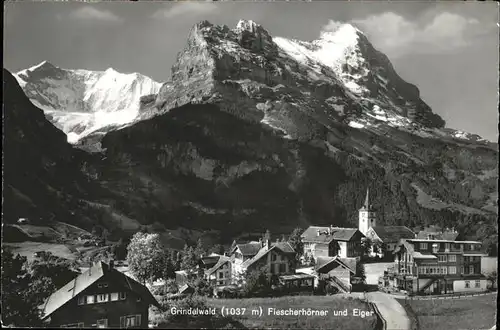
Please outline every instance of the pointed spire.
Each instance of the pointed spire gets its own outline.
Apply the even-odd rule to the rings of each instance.
[[[369,188],[367,188],[366,196],[365,201],[363,207],[363,208],[368,209],[370,209],[369,194]]]

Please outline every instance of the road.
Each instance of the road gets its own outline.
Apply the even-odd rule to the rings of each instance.
[[[409,318],[405,310],[394,297],[388,294],[381,292],[370,292],[366,294],[368,301],[374,303],[377,307],[381,315],[385,320],[387,324],[387,330],[411,330],[411,323]]]

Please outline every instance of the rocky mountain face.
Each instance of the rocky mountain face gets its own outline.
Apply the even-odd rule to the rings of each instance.
[[[81,213],[77,214],[77,200],[83,196],[97,192],[97,190],[90,186],[85,176],[79,169],[82,162],[90,157],[85,153],[74,149],[67,143],[65,134],[48,121],[45,117],[43,111],[35,107],[27,98],[11,73],[4,69],[3,73],[4,139],[3,147],[4,157],[4,190],[3,221],[9,223],[16,221],[20,217],[26,217],[35,221],[42,219],[41,223],[55,218],[72,223],[81,223],[80,219],[86,216]]]
[[[104,71],[72,70],[59,68],[46,61],[35,66],[16,73],[15,77],[32,103],[44,111],[47,117],[53,124],[67,134],[69,142],[75,143],[80,139],[102,128],[114,128],[134,121],[138,115],[141,96],[158,93],[160,84],[145,76],[136,73],[132,74],[123,74],[116,71],[111,68]]]
[[[85,154],[85,165],[77,168],[99,193],[86,193],[94,199],[81,208],[84,215],[97,208],[103,212],[100,220],[102,224],[131,230],[140,225],[153,225],[157,229],[184,227],[217,232],[222,239],[229,240],[242,233],[271,231],[276,234],[287,233],[297,226],[328,224],[357,227],[357,210],[361,207],[367,187],[379,214],[379,223],[404,225],[437,224],[455,228],[468,237],[495,241],[497,236],[497,212],[498,146],[483,139],[444,127],[444,121],[420,99],[418,89],[400,79],[386,56],[375,50],[361,32],[349,25],[343,25],[312,43],[275,38],[253,21],[240,21],[234,30],[203,21],[192,29],[185,49],[179,53],[169,81],[162,85],[157,94],[142,97],[139,117],[126,127],[112,131],[103,130],[98,138],[87,143],[100,143],[97,153]]]

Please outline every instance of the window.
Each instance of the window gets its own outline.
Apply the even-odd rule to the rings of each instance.
[[[98,294],[97,297],[97,301],[98,303],[107,302],[109,298],[108,295],[109,294]]]
[[[222,279],[224,276],[223,272],[219,272],[219,279]]]
[[[445,275],[447,274],[447,267],[446,266],[442,266],[441,269],[442,274],[446,274]]]
[[[480,280],[476,280],[475,283],[475,288],[480,288]]]
[[[438,255],[438,262],[447,262],[447,259],[448,261],[447,255]]]
[[[420,249],[425,250],[428,248],[427,243],[422,243],[424,242],[420,243]]]
[[[99,319],[101,320],[97,320],[97,328],[107,328],[108,326],[108,320],[106,319]]]
[[[464,274],[464,266],[461,266],[461,270],[460,274]]]
[[[272,261],[276,261],[276,256],[277,258],[276,254],[272,254],[272,258],[271,256]]]
[[[474,274],[474,267],[475,266],[471,265],[469,267],[469,274]]]
[[[104,283],[98,283],[98,288],[104,288],[108,287],[108,283],[102,282]]]
[[[223,285],[224,283],[224,281],[218,281],[218,285]]]
[[[91,295],[87,296],[86,297],[86,302],[87,304],[91,304],[95,303],[95,296]]]
[[[445,243],[445,251],[449,251],[450,249],[450,243]]]
[[[470,288],[470,281],[465,281],[465,288]]]
[[[452,254],[450,256],[449,254],[448,261],[451,262],[456,262],[456,255]]]
[[[123,328],[136,327],[141,326],[141,316],[139,313],[138,315],[134,315],[124,316],[120,317],[120,327]]]
[[[84,305],[86,300],[86,297],[83,295],[82,295],[78,297],[78,305]]]
[[[432,249],[433,253],[437,253],[439,250],[439,248],[438,243],[437,245],[436,243],[432,245]]]
[[[121,300],[125,300],[126,298],[126,292],[120,292],[119,295],[119,299]]]
[[[119,293],[115,292],[110,294],[110,299],[111,301],[115,301],[119,300]]]
[[[475,250],[475,245],[474,244],[470,244],[470,250],[473,251]]]
[[[286,264],[280,264],[279,267],[279,272],[281,273],[285,273],[286,271]]]
[[[448,270],[448,274],[456,274],[456,267],[454,266],[450,266]]]

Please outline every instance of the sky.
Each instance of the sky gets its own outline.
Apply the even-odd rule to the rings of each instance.
[[[496,3],[474,2],[422,2],[410,1],[388,2],[250,2],[128,2],[112,1],[97,3],[65,2],[17,2],[4,3],[4,67],[13,72],[27,68],[46,60],[59,67],[73,69],[104,70],[111,67],[120,72],[139,72],[161,82],[169,79],[171,66],[175,61],[177,53],[184,48],[190,27],[202,20],[234,27],[239,19],[250,19],[262,25],[271,35],[310,41],[318,38],[320,33],[336,22],[352,23],[362,30],[375,47],[387,55],[400,76],[420,89],[421,97],[432,109],[446,120],[448,127],[475,133],[494,141],[498,141],[498,71],[499,43],[498,32],[499,8]]]

